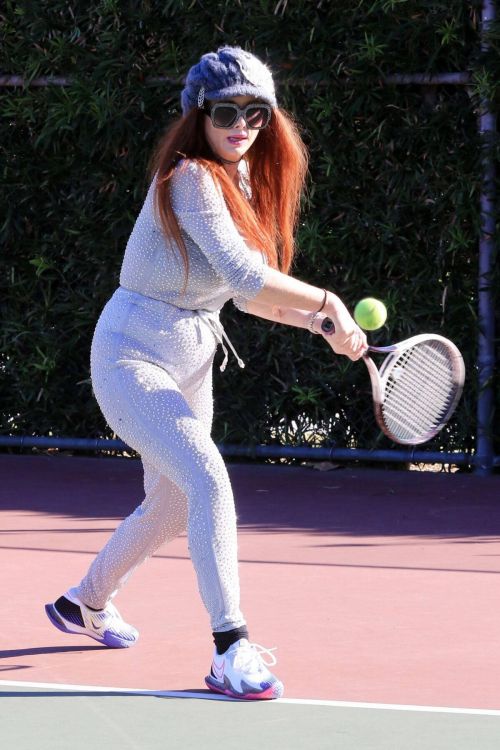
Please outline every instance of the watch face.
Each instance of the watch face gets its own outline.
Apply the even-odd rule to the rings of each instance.
[[[335,332],[335,326],[333,321],[331,318],[325,317],[327,318],[324,318],[321,324],[321,328],[324,333],[330,334]]]

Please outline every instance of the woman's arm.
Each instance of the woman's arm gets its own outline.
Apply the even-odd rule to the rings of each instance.
[[[305,310],[301,310],[294,308],[285,308],[275,305],[271,306],[259,304],[248,300],[245,304],[245,311],[250,314],[270,321],[305,329],[311,330],[310,326],[311,322],[312,314]],[[321,312],[313,321],[312,331],[315,333],[321,333],[321,322],[326,316]]]
[[[367,341],[365,335],[352,318],[344,304],[337,295],[330,291],[326,292],[325,299],[325,290],[306,283],[267,266],[263,288],[246,304],[250,312],[250,305],[254,305],[254,310],[266,308],[277,311],[295,309],[296,320],[303,320],[302,314],[305,310],[309,317],[323,305],[321,312],[332,319],[335,325],[335,332],[325,337],[332,348],[336,353],[345,355],[354,360],[360,359],[367,347]],[[255,314],[267,317],[258,312]]]
[[[236,228],[220,191],[207,171],[194,161],[187,160],[174,171],[171,184],[172,204],[180,226],[198,246],[214,269],[235,293],[256,304],[282,308],[294,308],[312,313],[320,308],[335,323],[335,332],[327,338],[335,352],[345,355],[354,360],[360,358],[367,345],[365,336],[350,315],[342,301],[332,291],[326,294],[324,290],[296,279],[268,266],[264,266],[255,253],[250,251]]]

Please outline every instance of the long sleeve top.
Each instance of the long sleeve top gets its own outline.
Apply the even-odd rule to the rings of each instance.
[[[163,233],[154,209],[154,179],[151,185],[126,247],[120,275],[120,285],[127,289],[186,309],[217,311],[232,297],[239,308],[245,310],[245,301],[254,298],[264,285],[267,266],[263,255],[248,246],[238,231],[227,207],[221,190],[207,170],[195,160],[182,160],[175,169],[171,183],[172,205],[179,224],[189,258],[189,272],[187,286],[183,293],[184,267],[179,250]]]

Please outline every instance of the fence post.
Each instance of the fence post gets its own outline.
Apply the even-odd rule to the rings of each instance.
[[[493,381],[494,373],[494,355],[495,317],[492,287],[493,264],[496,236],[496,186],[495,146],[496,136],[496,118],[489,99],[485,97],[480,101],[479,114],[479,128],[481,155],[480,236],[479,241],[478,294],[478,353],[477,357],[478,373],[477,428],[477,444],[474,464],[476,474],[485,475],[491,473],[493,465],[493,441],[492,432],[494,405]],[[487,53],[489,46],[486,36],[490,25],[495,18],[495,2],[491,0],[483,0],[482,13],[482,51]]]

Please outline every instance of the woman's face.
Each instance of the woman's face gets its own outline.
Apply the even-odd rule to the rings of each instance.
[[[231,128],[215,128],[209,115],[205,115],[205,135],[212,150],[216,155],[223,159],[236,163],[241,159],[250,148],[258,136],[259,130],[248,128],[242,115]],[[257,101],[251,96],[236,96],[223,101],[226,102],[232,102],[236,104],[241,108],[253,101]],[[212,105],[217,102],[211,102]]]

